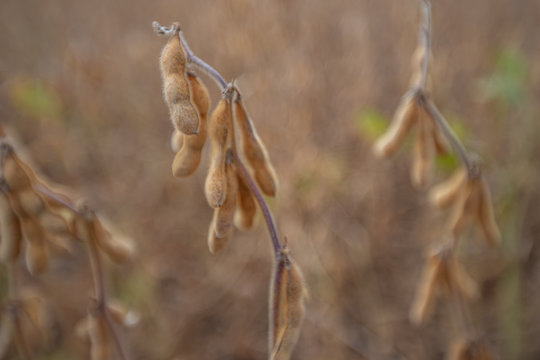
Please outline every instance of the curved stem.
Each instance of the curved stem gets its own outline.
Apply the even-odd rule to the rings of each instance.
[[[215,81],[219,88],[223,91],[227,88],[227,83],[218,71],[201,59],[194,54],[187,43],[185,39],[181,30],[179,30],[178,35],[186,53],[188,58],[188,61],[196,65],[200,69],[204,72]]]
[[[473,178],[477,176],[473,162],[471,161],[465,148],[444,117],[430,98],[422,94],[420,96],[422,104],[424,108],[436,123],[450,143],[455,152],[457,153],[468,174],[469,178]]]
[[[120,359],[127,360],[128,358],[124,350],[114,327],[107,308],[107,296],[104,281],[103,268],[98,247],[97,246],[94,236],[88,236],[87,244],[88,246],[88,254],[91,266],[95,292],[96,302],[96,310],[100,317],[101,316],[104,321],[115,346]],[[93,222],[87,223],[88,231],[95,231]]]
[[[18,297],[17,284],[17,275],[16,262],[11,261],[8,265],[8,278],[9,304],[8,308],[13,322],[13,335],[21,356],[24,360],[32,360],[34,359],[23,330],[22,327],[20,315],[22,309],[20,301]]]
[[[240,171],[241,176],[242,176],[250,188],[257,201],[265,219],[270,235],[272,242],[276,258],[277,260],[281,255],[282,249],[277,232],[277,227],[274,220],[273,215],[264,197],[258,187],[255,183],[253,179],[237,154],[233,152],[232,156],[237,167]]]
[[[423,12],[424,22],[422,27],[420,36],[423,43],[425,49],[425,53],[422,64],[422,76],[420,84],[421,88],[424,90],[426,89],[427,83],[429,63],[431,51],[431,6],[428,0],[423,0]]]

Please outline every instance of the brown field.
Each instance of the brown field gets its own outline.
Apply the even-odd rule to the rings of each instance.
[[[429,244],[436,243],[443,234],[446,216],[429,205],[425,191],[412,187],[409,175],[412,147],[408,143],[393,159],[377,160],[371,150],[375,137],[386,127],[409,82],[411,57],[417,43],[420,15],[416,0],[268,1],[136,1],[4,0],[0,1],[0,122],[47,178],[76,190],[138,245],[137,257],[128,265],[107,264],[109,293],[142,316],[137,326],[119,332],[132,359],[263,359],[267,358],[268,294],[272,260],[268,234],[261,216],[254,231],[236,231],[229,246],[219,256],[208,253],[206,237],[212,214],[203,193],[208,157],[205,151],[200,169],[187,180],[172,177],[169,139],[172,128],[162,95],[158,59],[165,40],[152,33],[152,20],[168,25],[178,20],[193,51],[221,72],[227,80],[237,79],[250,113],[269,152],[281,183],[276,199],[270,200],[281,234],[287,237],[294,257],[303,270],[310,294],[304,326],[292,359],[444,359],[452,342],[461,336],[452,303],[443,298],[424,327],[412,326],[408,314]],[[540,2],[536,0],[433,1],[432,97],[466,145],[482,156],[503,240],[500,249],[486,247],[475,228],[466,233],[459,250],[459,260],[480,286],[481,298],[470,305],[472,321],[500,359],[540,359],[540,189],[540,105]],[[89,359],[89,342],[74,335],[75,323],[85,316],[92,287],[88,261],[83,246],[76,245],[72,254],[57,254],[47,273],[38,277],[23,275],[23,284],[39,289],[50,305],[50,335],[32,342],[37,359]],[[437,161],[436,183],[448,177],[456,163],[449,157]],[[203,76],[216,105],[219,94],[211,79]],[[0,298],[6,295],[5,273],[2,269]],[[5,358],[18,358],[15,346]]]

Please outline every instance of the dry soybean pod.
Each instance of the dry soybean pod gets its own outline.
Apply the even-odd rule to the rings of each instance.
[[[253,226],[257,209],[256,203],[253,195],[249,187],[245,182],[242,176],[237,176],[238,186],[238,201],[236,210],[234,218],[234,223],[236,227],[242,230],[246,231],[252,228]]]
[[[491,197],[486,179],[482,177],[479,180],[479,193],[480,198],[477,213],[477,219],[483,233],[484,237],[489,245],[495,245],[499,243],[501,237],[499,229],[495,220]]]
[[[213,218],[209,228],[208,238],[207,240],[210,253],[215,254],[223,250],[227,244],[232,234],[232,226],[227,233],[220,237],[217,236],[215,229],[214,219]]]
[[[286,245],[274,269],[271,288],[270,331],[269,330],[271,353],[270,360],[285,360],[289,359],[296,344],[305,314],[305,307],[304,302],[306,295],[306,291],[302,274],[299,268],[290,257]]]
[[[5,262],[16,258],[20,254],[22,239],[21,223],[18,217],[14,212],[10,205],[8,197],[3,190],[0,195],[0,232],[1,236],[0,245],[0,261]]]
[[[208,204],[213,208],[217,208],[221,207],[226,197],[226,173],[225,168],[227,140],[229,132],[230,98],[229,94],[224,94],[222,98],[214,110],[208,125],[208,131],[211,150],[209,170],[206,178],[205,187],[205,193]]]
[[[260,139],[250,118],[242,102],[241,95],[237,89],[234,101],[233,112],[233,117],[236,125],[239,130],[240,137],[240,146],[241,152],[253,170],[255,179],[260,188],[266,195],[274,197],[277,193],[278,183],[277,177],[274,169],[270,161],[269,156],[264,145]]]
[[[4,161],[3,172],[4,177],[11,191],[16,192],[31,188],[34,177],[33,173],[20,159],[15,153],[11,145],[3,144],[3,149],[6,153]]]
[[[430,314],[434,304],[438,282],[442,274],[442,262],[440,258],[437,254],[431,254],[428,258],[424,267],[423,273],[417,289],[410,313],[410,318],[411,322],[417,325],[423,324]]]
[[[428,185],[431,180],[433,174],[434,148],[433,138],[431,136],[431,128],[434,124],[431,124],[429,119],[426,119],[426,113],[420,110],[417,125],[417,134],[415,140],[413,165],[411,175],[412,181],[415,186],[424,187]]]
[[[192,101],[191,91],[186,72],[187,58],[178,34],[178,24],[177,29],[173,33],[164,47],[161,54],[160,62],[163,84],[163,91],[164,97],[169,109],[171,120],[174,126],[183,133],[188,135],[197,134],[199,126],[199,115]]]
[[[413,91],[408,91],[402,98],[396,110],[391,124],[388,130],[376,142],[373,149],[376,156],[381,157],[388,157],[393,155],[401,146],[405,141],[413,125],[418,122],[419,108],[415,94]]]
[[[49,255],[46,240],[46,235],[44,230],[40,223],[33,217],[21,218],[22,228],[26,246],[25,253],[27,265],[29,272],[33,274],[38,274],[43,272],[47,268]]]
[[[238,182],[235,169],[231,161],[229,153],[228,152],[226,168],[227,184],[226,198],[221,207],[214,210],[214,230],[217,237],[224,237],[229,233],[232,227],[237,202],[238,186]]]
[[[178,151],[174,159],[172,167],[173,175],[177,177],[183,177],[191,175],[197,169],[201,159],[202,150],[206,141],[207,133],[207,116],[210,105],[210,99],[208,91],[203,83],[192,73],[188,73],[188,77],[192,92],[194,103],[198,110],[200,117],[200,124],[198,134],[192,135],[184,135],[176,131],[173,134],[173,138],[171,144],[172,147],[179,147],[178,140],[178,136],[182,135],[183,139],[182,147]]]
[[[456,201],[460,191],[466,185],[467,181],[467,174],[464,168],[460,168],[447,180],[435,186],[430,190],[429,195],[430,202],[440,208],[447,208]]]

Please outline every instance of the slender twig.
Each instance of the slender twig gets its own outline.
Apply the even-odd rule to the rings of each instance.
[[[477,176],[477,172],[475,169],[474,163],[470,159],[466,149],[460,140],[454,132],[446,120],[428,96],[421,96],[422,102],[424,108],[434,120],[445,136],[460,159],[463,165],[466,169],[470,178]]]
[[[24,332],[22,326],[20,315],[22,310],[20,300],[18,297],[18,286],[16,262],[10,261],[7,268],[8,272],[8,280],[9,302],[8,310],[13,322],[13,335],[21,356],[26,360],[33,360],[34,358],[29,346]]]
[[[420,40],[424,48],[424,56],[422,60],[422,70],[420,82],[417,88],[411,90],[415,92],[415,95],[419,103],[434,120],[449,142],[454,150],[458,155],[463,165],[467,170],[469,178],[473,178],[478,176],[478,169],[475,167],[462,143],[453,131],[447,121],[431,100],[427,88],[427,84],[429,68],[429,62],[431,55],[431,3],[427,0],[421,0],[422,4],[423,19],[423,23],[420,30]]]
[[[193,53],[184,37],[183,32],[179,29],[178,35],[186,53],[189,61],[194,64],[211,78],[215,81],[219,88],[223,91],[227,88],[227,83],[218,71],[204,61],[198,57]]]
[[[420,84],[422,90],[426,89],[428,74],[429,62],[431,54],[431,6],[428,0],[422,0],[423,6],[422,8],[423,10],[424,23],[421,29],[420,37],[424,44],[425,55],[422,62],[422,76]]]
[[[454,309],[458,316],[461,321],[462,330],[465,334],[467,338],[475,338],[476,332],[473,322],[471,319],[469,312],[462,294],[456,281],[455,276],[450,275],[448,278],[451,296],[454,305]],[[447,256],[452,258],[446,261],[458,261],[454,259],[455,255],[455,248],[454,246],[448,250]],[[453,244],[457,244],[457,242],[453,242]]]
[[[119,357],[123,360],[127,360],[128,358],[124,349],[115,330],[106,305],[107,303],[107,296],[100,253],[94,236],[88,236],[87,242],[88,250],[88,254],[91,266],[94,284],[96,305],[94,310],[102,317],[116,348]],[[87,227],[93,227],[88,231],[95,231],[94,224],[95,218],[92,214],[92,221],[87,222]]]
[[[246,182],[250,188],[257,201],[265,219],[267,226],[272,242],[276,258],[278,260],[281,256],[282,252],[282,248],[279,239],[277,231],[277,227],[274,220],[273,215],[265,199],[260,190],[239,157],[236,153],[233,153],[233,158],[237,167],[240,171],[241,175]]]
[[[188,62],[194,64],[216,82],[221,91],[225,91],[227,87],[227,83],[218,71],[197,56],[193,53],[184,37],[180,27],[180,23],[174,23],[169,27],[161,26],[158,21],[153,21],[152,26],[157,34],[170,36],[174,35],[178,35],[184,49],[188,58]]]

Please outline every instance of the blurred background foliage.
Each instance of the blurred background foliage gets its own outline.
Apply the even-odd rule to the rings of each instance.
[[[408,311],[421,270],[426,248],[440,238],[445,216],[428,207],[425,192],[414,190],[409,181],[410,146],[403,148],[393,160],[376,161],[371,154],[372,141],[386,129],[410,77],[410,60],[417,41],[420,17],[416,1],[365,0],[311,1],[171,1],[135,1],[3,0],[0,4],[0,120],[40,170],[52,180],[75,188],[123,231],[136,239],[140,254],[130,266],[109,266],[111,294],[141,312],[141,324],[124,332],[123,338],[135,359],[265,359],[267,346],[267,296],[271,261],[269,245],[263,222],[251,233],[237,232],[225,253],[211,257],[206,247],[206,233],[213,212],[205,203],[203,188],[207,158],[194,176],[184,180],[172,178],[170,166],[174,155],[169,148],[170,124],[161,93],[158,57],[165,40],[152,34],[151,21],[180,22],[192,49],[229,79],[237,78],[250,112],[277,168],[281,186],[273,205],[282,236],[287,236],[295,258],[303,268],[311,295],[307,318],[293,359],[442,359],[452,341],[460,336],[449,305],[442,301],[428,325],[418,329],[408,322]],[[475,323],[502,359],[538,359],[540,355],[540,266],[539,151],[540,31],[537,26],[540,3],[535,0],[459,0],[433,2],[433,98],[468,148],[482,156],[504,239],[501,249],[487,249],[472,230],[460,250],[460,259],[481,286],[482,297],[472,308]],[[25,277],[24,281],[41,290],[51,302],[57,336],[52,343],[35,345],[43,359],[87,358],[88,343],[72,334],[76,321],[85,315],[90,286],[89,267],[82,248],[55,260],[51,272],[38,278]],[[457,165],[454,155],[437,159],[438,182],[447,177]],[[219,94],[210,79],[203,77],[216,104]]]

